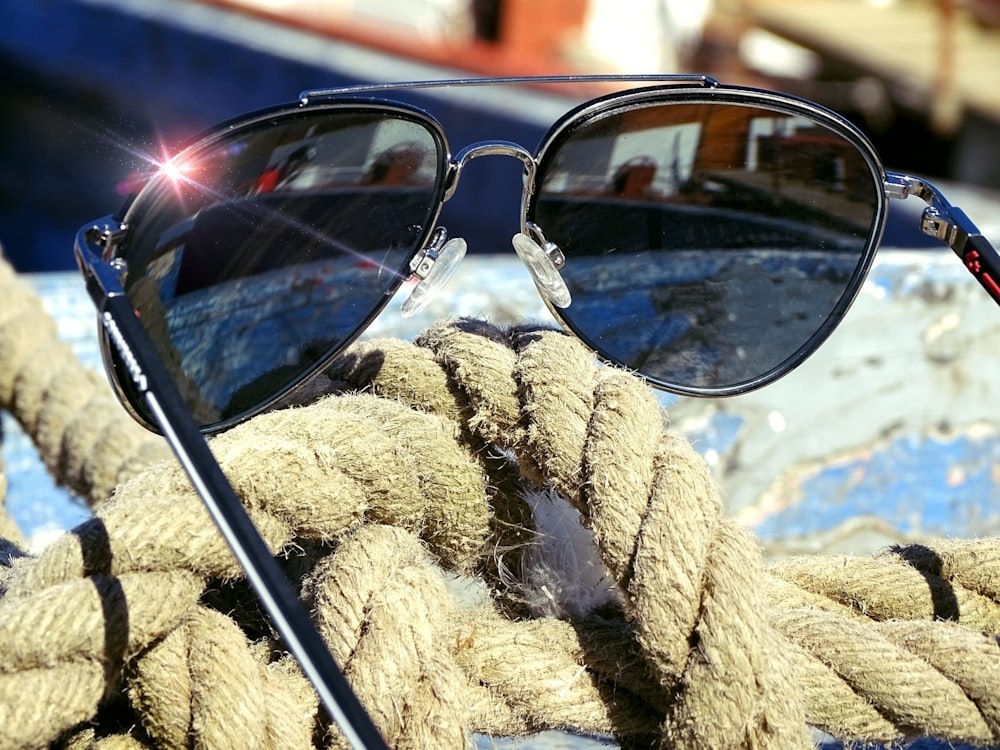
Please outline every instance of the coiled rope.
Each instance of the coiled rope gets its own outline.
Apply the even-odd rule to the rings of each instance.
[[[506,736],[557,728],[614,735],[623,746],[806,748],[810,724],[846,740],[879,741],[926,735],[984,746],[1000,742],[1000,552],[996,540],[954,541],[892,549],[868,559],[805,557],[763,569],[753,537],[726,518],[708,468],[687,442],[667,429],[660,407],[643,384],[625,373],[598,366],[577,341],[557,332],[524,327],[507,330],[468,320],[432,327],[413,344],[390,340],[359,344],[339,360],[316,388],[344,393],[257,417],[212,440],[212,448],[263,535],[296,582],[331,650],[393,747],[463,747],[474,732]],[[318,710],[316,698],[257,610],[234,561],[180,470],[155,439],[136,435],[93,379],[53,344],[39,353],[35,342],[52,341],[30,296],[8,269],[0,277],[7,302],[0,314],[0,403],[26,426],[56,478],[95,501],[95,516],[32,558],[11,553],[0,575],[0,747],[280,748],[343,745]],[[536,541],[526,496],[547,487],[579,511],[619,592],[617,602],[564,619],[531,616],[524,604],[522,557]],[[118,484],[113,496],[98,504],[103,489]]]

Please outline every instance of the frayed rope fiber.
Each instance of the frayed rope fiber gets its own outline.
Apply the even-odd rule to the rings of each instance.
[[[1000,554],[995,540],[951,541],[889,550],[870,559],[800,558],[764,570],[753,537],[726,518],[708,467],[686,441],[669,430],[657,401],[636,377],[597,365],[579,343],[558,332],[525,327],[503,330],[475,320],[433,326],[413,344],[390,340],[358,344],[342,356],[313,389],[342,393],[259,416],[213,439],[210,444],[261,533],[301,592],[324,639],[392,747],[465,748],[474,732],[507,737],[555,728],[612,735],[625,747],[731,748],[809,747],[809,724],[846,740],[879,741],[923,735],[981,745],[1000,743]],[[344,747],[343,739],[321,714],[314,693],[269,628],[232,557],[176,463],[153,459],[163,447],[150,437],[128,442],[120,412],[89,414],[102,397],[82,387],[80,397],[62,397],[60,384],[28,385],[25,374],[44,370],[19,364],[14,355],[36,352],[18,328],[31,322],[6,307],[0,319],[1,405],[23,419],[58,481],[92,492],[114,475],[119,483],[109,499],[94,498],[95,516],[31,558],[7,543],[0,579],[0,748],[259,748]],[[527,496],[552,490],[572,505],[590,530],[618,595],[612,603],[565,619],[538,616],[524,603],[524,560],[537,540]],[[97,443],[127,446],[87,460],[75,453]],[[57,369],[76,384],[91,382],[66,358]],[[101,424],[101,441],[76,436],[90,417]]]

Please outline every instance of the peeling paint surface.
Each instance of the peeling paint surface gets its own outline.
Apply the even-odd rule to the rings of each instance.
[[[878,534],[857,535],[856,547],[843,540],[838,550],[866,555],[882,544],[944,535],[974,538],[1000,530],[1000,435],[996,413],[1000,398],[997,382],[1000,360],[992,343],[1000,332],[1000,313],[949,252],[883,251],[861,296],[830,340],[797,371],[763,391],[710,403],[681,400],[668,407],[674,423],[710,456],[731,513],[756,532],[767,548],[780,555],[785,542],[789,552],[816,548],[808,538],[833,533],[846,524],[857,530],[859,519],[870,519]]]

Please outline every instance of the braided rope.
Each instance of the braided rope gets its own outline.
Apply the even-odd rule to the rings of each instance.
[[[0,378],[0,404],[14,416],[34,442],[50,473],[72,491],[93,505],[103,501],[120,482],[154,461],[170,455],[165,444],[122,415],[122,411],[100,375],[81,365],[69,346],[58,337],[55,324],[45,311],[40,299],[17,275],[11,265],[0,257]]]
[[[23,538],[17,525],[8,513],[6,508],[7,490],[7,480],[4,463],[2,455],[0,455],[0,539],[4,539],[14,545],[19,545],[23,544]],[[3,547],[4,546],[0,545],[0,555],[4,554]],[[3,436],[0,430],[0,441],[2,441]]]
[[[688,748],[808,746],[807,722],[846,739],[889,740],[920,733],[978,745],[1000,741],[1000,656],[996,625],[1000,568],[993,540],[948,542],[892,550],[869,560],[803,557],[763,570],[752,538],[726,519],[707,467],[686,442],[666,430],[659,406],[637,379],[599,367],[574,340],[552,331],[518,328],[506,332],[473,320],[431,328],[415,345],[390,340],[359,345],[330,368],[327,385],[360,392],[258,417],[213,440],[212,447],[270,547],[281,556],[336,657],[393,747],[460,747],[472,731],[508,736],[559,727],[614,735],[629,745],[649,742]],[[0,618],[0,748],[41,746],[58,741],[65,747],[262,747],[341,746],[343,742],[318,712],[315,696],[253,606],[234,561],[176,464],[164,460],[125,480],[89,520],[35,557],[2,568]],[[532,539],[523,493],[550,485],[579,511],[621,593],[621,606],[571,620],[525,619],[517,604],[521,554]],[[62,411],[63,438],[45,443],[65,451],[84,416]],[[48,466],[70,486],[60,467],[79,478],[80,458],[61,454]],[[0,324],[0,352],[24,351],[6,341],[18,335]],[[94,466],[90,476],[130,473],[115,459],[113,471]],[[455,595],[456,582],[474,583],[479,596]],[[0,402],[20,416],[39,412],[20,405]],[[103,430],[119,430],[110,416]]]

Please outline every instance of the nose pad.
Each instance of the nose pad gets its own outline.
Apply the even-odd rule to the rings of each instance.
[[[571,295],[562,278],[554,258],[563,256],[560,250],[554,243],[544,241],[544,248],[526,234],[518,233],[512,237],[513,247],[528,269],[540,293],[557,308],[568,308],[571,303]]]
[[[401,308],[401,316],[409,317],[424,309],[438,291],[450,280],[467,251],[467,244],[463,238],[455,238],[445,241],[448,233],[440,226],[435,232],[431,242],[411,263],[411,272],[420,279]]]

